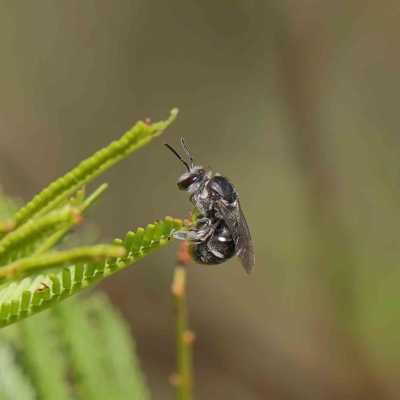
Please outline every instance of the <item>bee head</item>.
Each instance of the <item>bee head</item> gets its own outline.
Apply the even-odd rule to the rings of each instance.
[[[165,143],[163,144],[171,150],[182,163],[186,166],[187,170],[184,174],[182,174],[178,180],[177,185],[180,190],[184,190],[189,192],[193,192],[197,189],[204,178],[205,177],[210,175],[210,172],[205,170],[202,166],[195,166],[193,158],[190,153],[183,138],[181,138],[181,143],[183,148],[185,152],[188,156],[190,160],[191,164],[190,166],[169,144]]]
[[[192,192],[198,187],[203,180],[206,174],[206,172],[204,168],[200,166],[195,166],[191,168],[190,167],[189,171],[182,174],[178,180],[177,185],[179,190],[183,190],[187,191]]]

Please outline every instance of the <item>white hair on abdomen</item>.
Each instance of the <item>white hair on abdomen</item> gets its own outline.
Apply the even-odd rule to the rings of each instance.
[[[224,255],[216,250],[215,249],[211,249],[211,252],[217,257],[222,259],[223,257],[224,259]]]

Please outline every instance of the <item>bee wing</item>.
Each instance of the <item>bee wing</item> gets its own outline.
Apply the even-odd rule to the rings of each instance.
[[[248,225],[241,208],[239,201],[237,199],[237,206],[233,207],[225,204],[221,201],[216,203],[215,206],[220,212],[226,223],[234,240],[236,249],[236,253],[242,265],[248,274],[252,274],[255,266],[255,258],[254,249],[250,232]]]

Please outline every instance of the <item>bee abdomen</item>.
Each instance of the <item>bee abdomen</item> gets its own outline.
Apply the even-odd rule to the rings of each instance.
[[[188,248],[188,252],[193,259],[196,263],[209,265],[220,264],[224,262],[230,258],[234,255],[234,253],[230,256],[226,257],[221,253],[218,254],[218,256],[211,250],[207,247],[207,241],[197,245],[191,243]]]
[[[200,264],[219,264],[226,261],[235,255],[235,245],[233,240],[225,223],[223,222],[212,236],[207,240],[199,244],[195,244],[193,243],[189,245],[188,250],[194,261]]]

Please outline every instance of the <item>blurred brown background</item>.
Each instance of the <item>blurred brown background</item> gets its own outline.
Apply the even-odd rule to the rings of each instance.
[[[208,1],[193,0],[147,1],[39,1],[0,2],[0,39],[2,54],[0,133],[0,183],[8,193],[29,200],[40,189],[128,129],[136,120],[150,117],[154,120],[165,118],[172,107],[181,109],[177,122],[157,140],[106,174],[110,187],[93,216],[103,238],[121,237],[128,231],[168,215],[185,218],[189,206],[187,194],[178,192],[175,183],[184,167],[161,145],[164,140],[179,148],[179,137],[184,136],[196,160],[231,178],[240,192],[242,205],[251,228],[256,252],[256,272],[249,278],[236,259],[218,267],[189,266],[189,303],[192,328],[196,331],[195,358],[197,399],[400,399],[400,210],[399,104],[400,82],[400,2],[392,0],[376,1]],[[174,324],[170,288],[177,246],[176,242],[114,277],[103,285],[132,327],[154,399],[174,399],[174,391],[167,379],[174,370]],[[140,167],[144,180],[133,187],[131,169]]]

